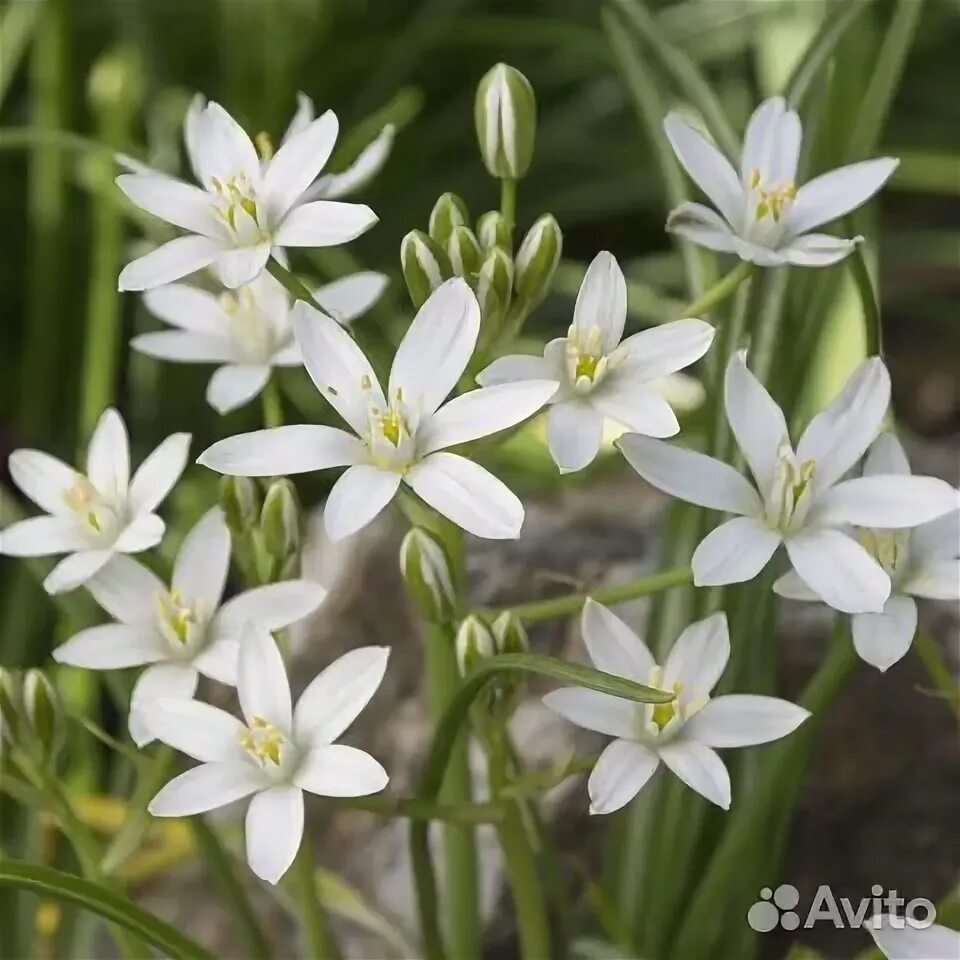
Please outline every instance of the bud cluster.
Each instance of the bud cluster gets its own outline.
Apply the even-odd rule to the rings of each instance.
[[[422,528],[414,527],[404,537],[400,550],[400,568],[406,583],[408,592],[421,617],[428,622],[437,624],[448,623],[456,617],[456,595],[448,556],[438,540]]]
[[[64,715],[61,699],[49,677],[41,670],[34,668],[23,673],[0,667],[0,736],[5,744],[20,749],[37,761],[52,768],[64,744],[66,733]]]
[[[471,614],[462,621],[458,629],[455,642],[458,667],[462,676],[466,677],[483,661],[504,653],[522,653],[528,650],[529,645],[526,631],[519,619],[509,611],[503,611],[489,623],[476,614]]]

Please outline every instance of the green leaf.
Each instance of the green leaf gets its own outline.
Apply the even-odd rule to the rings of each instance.
[[[883,355],[882,327],[880,313],[868,267],[861,245],[857,245],[847,260],[862,304],[866,338],[865,343],[867,356]]]
[[[39,895],[92,912],[125,929],[175,960],[215,960],[214,955],[170,925],[137,906],[126,898],[100,885],[51,868],[32,865],[8,859],[0,859],[0,885],[31,891]]]

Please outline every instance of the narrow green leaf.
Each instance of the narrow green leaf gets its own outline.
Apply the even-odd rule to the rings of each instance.
[[[878,305],[868,267],[861,247],[859,244],[847,259],[862,304],[866,339],[866,356],[883,355],[882,324]]]

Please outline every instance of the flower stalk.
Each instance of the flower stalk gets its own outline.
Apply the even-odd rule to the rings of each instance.
[[[722,277],[702,294],[686,306],[682,312],[683,316],[698,317],[709,313],[730,298],[737,290],[750,276],[753,271],[753,265],[748,262],[744,261]]]

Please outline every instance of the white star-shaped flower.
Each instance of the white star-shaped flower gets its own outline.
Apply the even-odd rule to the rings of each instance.
[[[523,507],[512,491],[481,466],[446,449],[511,427],[539,410],[556,390],[556,380],[533,380],[478,389],[443,403],[459,381],[474,350],[480,327],[480,310],[473,292],[461,278],[452,278],[437,288],[418,312],[399,347],[392,366],[387,391],[383,391],[372,366],[349,334],[336,322],[301,302],[294,307],[294,332],[313,383],[356,434],[321,425],[284,426],[228,438],[209,447],[197,461],[223,474],[245,476],[286,475],[334,467],[349,467],[333,487],[325,508],[325,529],[332,540],[340,540],[365,526],[392,501],[402,482],[440,513],[472,534],[489,538],[516,538],[523,522]]]
[[[262,271],[271,255],[280,260],[286,247],[323,247],[345,243],[358,237],[378,221],[368,206],[337,201],[305,199],[305,193],[313,185],[332,152],[338,132],[338,120],[331,110],[288,137],[274,155],[267,150],[262,157],[248,135],[218,103],[210,102],[189,111],[185,123],[185,143],[199,187],[148,169],[117,177],[117,185],[135,205],[187,232],[126,266],[119,276],[120,290],[143,290],[169,283],[212,264],[224,285],[233,289],[250,282]]]
[[[138,335],[130,342],[133,348],[152,357],[183,363],[222,363],[210,378],[206,396],[210,405],[222,415],[235,409],[257,396],[268,382],[272,368],[300,366],[303,361],[292,332],[290,295],[274,277],[264,270],[253,282],[218,296],[185,284],[167,284],[144,293],[144,303],[152,314],[179,329]],[[380,297],[388,281],[385,275],[373,272],[360,272],[314,289],[312,294],[330,315],[345,325],[365,313]]]
[[[852,616],[852,632],[855,647],[861,658],[884,672],[906,654],[914,638],[918,619],[916,597],[957,602],[960,598],[960,512],[955,511],[911,529],[882,529],[860,528],[854,533],[860,542],[888,574],[892,585],[891,594],[880,613],[859,613]],[[893,434],[885,433],[874,442],[865,460],[863,472],[864,477],[911,475],[910,465],[900,442]],[[820,597],[792,570],[774,584],[775,592],[789,599],[819,601]]]
[[[806,709],[779,698],[751,695],[709,696],[726,667],[730,651],[726,614],[720,613],[686,627],[660,668],[642,640],[607,608],[589,599],[582,614],[582,634],[592,663],[599,670],[676,693],[676,700],[666,704],[640,704],[596,691],[573,687],[551,692],[544,697],[544,704],[576,725],[617,738],[601,753],[588,781],[591,814],[613,813],[633,799],[655,773],[661,761],[692,789],[726,810],[731,804],[730,776],[714,748],[742,747],[770,742],[790,734],[810,715]]]
[[[41,450],[17,449],[9,458],[10,477],[25,495],[50,515],[31,518],[14,524],[3,530],[0,552],[12,556],[44,556],[68,553],[43,582],[51,595],[77,588],[95,574],[117,553],[140,553],[160,543],[166,526],[154,511],[174,486],[185,466],[191,434],[180,433],[169,436],[147,457],[131,479],[129,443],[125,424],[119,413],[111,407],[101,417],[89,442],[85,475]]]
[[[862,238],[846,239],[811,231],[852,211],[870,199],[890,177],[900,161],[892,158],[880,158],[848,165],[819,176],[799,187],[796,183],[802,131],[798,114],[779,96],[764,101],[751,116],[745,135],[739,176],[725,156],[696,129],[676,113],[666,116],[664,130],[682,166],[713,203],[715,210],[698,203],[684,202],[669,214],[667,229],[712,250],[737,254],[741,259],[766,267],[788,263],[798,266],[826,266],[845,258]]]
[[[885,474],[843,480],[844,475],[856,465],[880,429],[889,404],[890,377],[880,358],[867,359],[854,373],[835,402],[811,421],[794,450],[782,411],[746,365],[745,351],[733,355],[726,371],[725,403],[728,422],[755,480],[755,487],[729,465],[703,454],[634,434],[618,441],[627,460],[644,479],[670,495],[701,506],[738,515],[715,528],[698,546],[691,561],[696,585],[719,585],[750,580],[764,568],[782,542],[796,571],[809,588],[835,609],[849,613],[882,612],[891,590],[890,577],[863,545],[844,532],[848,524],[890,530],[920,525],[959,508],[960,493],[938,478]]]
[[[276,644],[267,631],[248,623],[241,644],[237,690],[244,720],[211,705],[193,700],[164,699],[150,704],[143,717],[154,737],[201,763],[168,783],[153,799],[148,808],[154,816],[182,817],[202,813],[252,795],[246,816],[246,850],[248,863],[256,876],[276,884],[293,862],[302,840],[304,815],[303,791],[330,797],[361,797],[382,791],[389,780],[385,770],[372,756],[358,749],[335,743],[369,702],[384,677],[389,651],[386,647],[359,647],[336,660],[308,685],[294,708],[284,663]]]
[[[152,739],[144,719],[144,708],[161,698],[193,698],[200,673],[225,684],[236,685],[239,642],[242,630],[249,620],[265,630],[279,630],[307,616],[321,604],[327,592],[319,584],[294,579],[249,590],[220,605],[230,564],[231,540],[220,508],[211,509],[188,533],[176,557],[170,588],[148,569],[131,558],[117,556],[85,585],[97,601],[117,622],[81,630],[53,652],[57,662],[88,669],[108,670],[147,665],[132,691],[129,721],[131,737],[141,747]]]
[[[484,386],[534,379],[559,380],[559,388],[550,401],[547,432],[550,452],[562,472],[581,470],[595,459],[601,443],[605,417],[618,422],[631,431],[655,437],[671,437],[679,431],[679,425],[671,407],[658,390],[655,383],[698,360],[707,352],[715,334],[712,326],[698,319],[683,319],[634,334],[621,343],[627,312],[627,284],[613,254],[603,251],[590,264],[577,297],[573,322],[566,337],[548,342],[543,357],[512,355],[496,360],[476,378]]]

